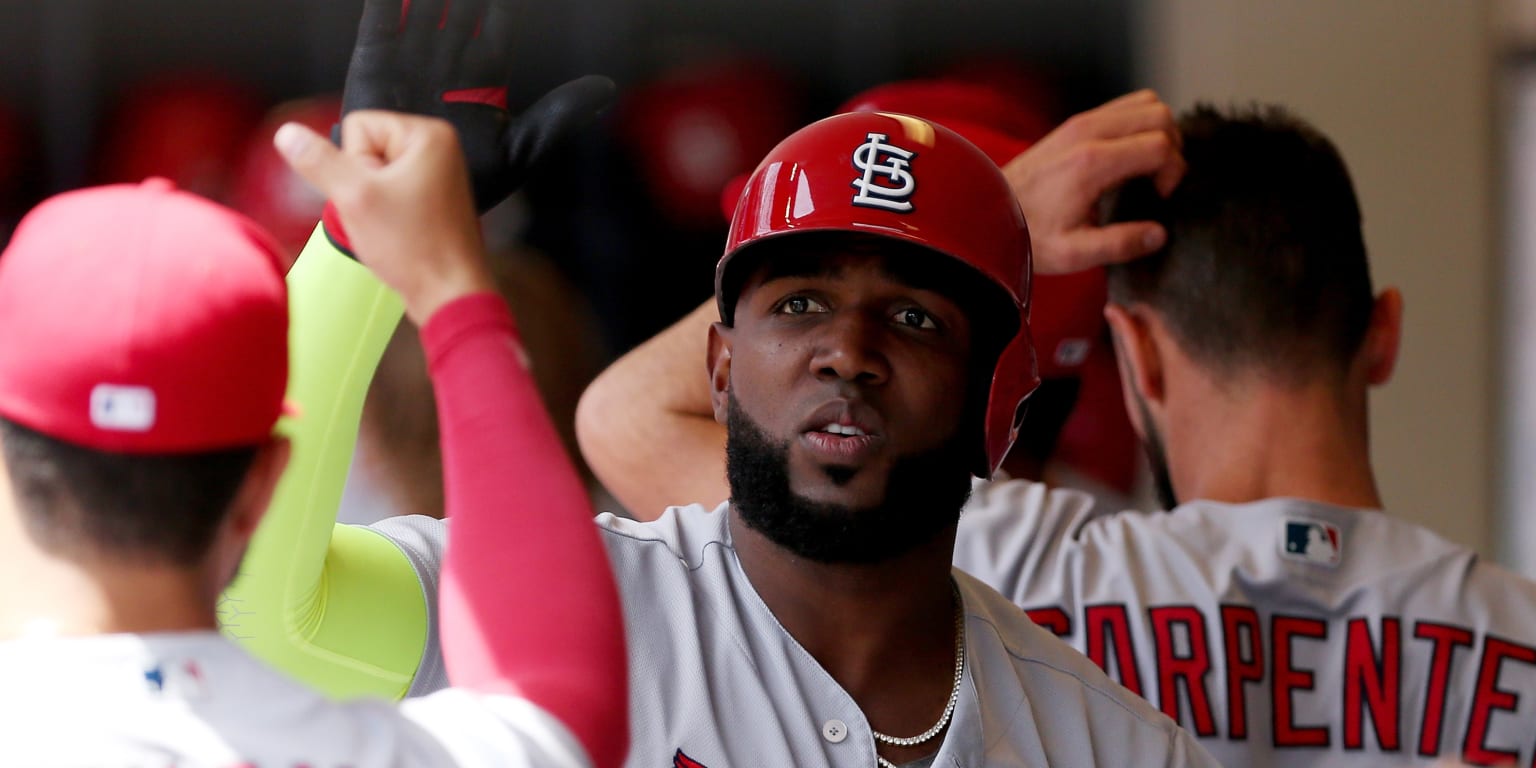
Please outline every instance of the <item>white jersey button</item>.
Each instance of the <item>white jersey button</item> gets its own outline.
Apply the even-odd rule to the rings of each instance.
[[[825,721],[822,728],[822,735],[828,742],[837,743],[844,741],[848,733],[848,729],[843,721],[836,719]]]

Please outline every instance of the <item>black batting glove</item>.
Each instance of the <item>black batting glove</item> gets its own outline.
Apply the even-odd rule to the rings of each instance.
[[[508,85],[516,71],[509,51],[513,20],[509,0],[366,0],[357,40],[349,67],[343,99],[343,115],[359,109],[381,109],[440,117],[452,123],[458,132],[470,172],[475,202],[481,213],[501,202],[524,182],[530,169],[563,138],[592,122],[614,97],[614,82],[602,76],[584,76],[553,89],[520,114],[513,115],[507,109]]]

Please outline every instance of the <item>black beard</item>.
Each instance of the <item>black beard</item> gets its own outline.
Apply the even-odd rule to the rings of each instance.
[[[884,500],[880,505],[862,509],[814,502],[791,492],[788,471],[789,441],[776,443],[731,399],[728,404],[727,474],[734,508],[744,523],[787,551],[813,561],[830,564],[867,564],[883,562],[905,554],[955,525],[972,488],[964,442],[954,438],[935,450],[898,459],[888,480]],[[852,470],[830,467],[825,470],[831,481],[839,485],[851,479]]]
[[[1153,478],[1154,488],[1162,510],[1172,510],[1178,506],[1179,500],[1173,489],[1169,467],[1163,442],[1144,401],[1138,394],[1136,400],[1145,433],[1141,440],[1143,449],[1148,459]]]

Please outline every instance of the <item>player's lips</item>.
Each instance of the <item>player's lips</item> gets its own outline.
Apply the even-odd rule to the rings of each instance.
[[[810,453],[813,459],[832,464],[845,464],[858,463],[876,450],[884,439],[881,420],[874,410],[860,401],[837,399],[820,406],[800,426],[800,442]]]

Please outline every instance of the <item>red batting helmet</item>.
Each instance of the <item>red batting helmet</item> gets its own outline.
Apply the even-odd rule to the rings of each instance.
[[[888,113],[860,112],[829,117],[797,131],[773,149],[748,179],[737,205],[716,275],[716,295],[722,319],[733,315],[739,276],[729,278],[734,258],[745,249],[764,240],[813,232],[853,232],[916,245],[960,262],[1003,291],[1011,305],[999,309],[1018,316],[1018,328],[1004,346],[993,369],[984,425],[984,455],[977,455],[975,474],[986,477],[996,470],[1016,438],[1024,402],[1039,383],[1028,324],[1031,267],[1029,235],[1024,217],[1004,176],[987,155],[952,130],[920,118]]]
[[[991,86],[950,79],[921,79],[887,83],[864,91],[845,102],[840,111],[881,111],[918,115],[952,129],[984,151],[1000,168],[1029,147],[1044,131],[1039,128],[1046,121],[1041,112]],[[1078,378],[1104,326],[1102,311],[1107,298],[1105,275],[1101,268],[1071,274],[1035,276],[1031,328],[1042,379]]]

